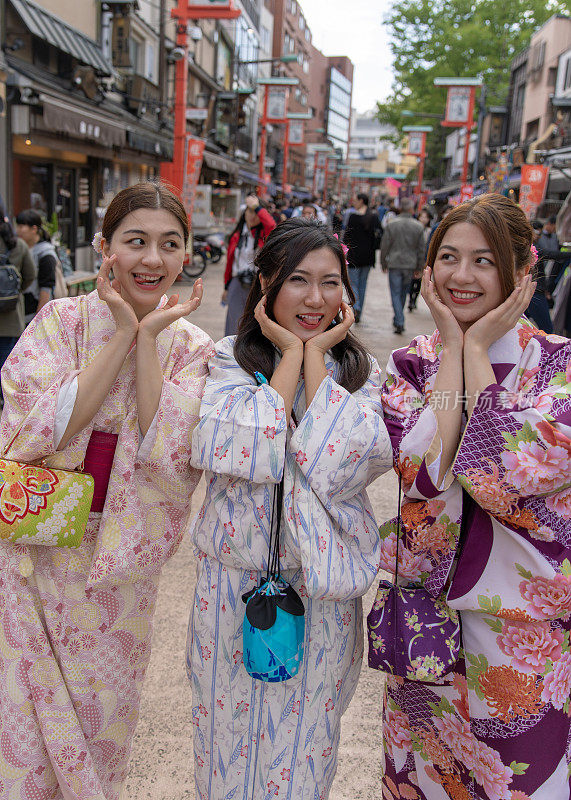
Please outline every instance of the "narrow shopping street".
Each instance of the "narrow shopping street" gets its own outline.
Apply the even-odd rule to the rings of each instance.
[[[190,800],[194,799],[191,711],[192,697],[185,671],[185,640],[195,577],[195,560],[190,540],[186,538],[178,553],[167,565],[162,575],[156,616],[152,658],[147,675],[139,723],[135,737],[129,775],[123,800]],[[368,669],[365,664],[356,694],[343,720],[337,776],[330,800],[377,800],[379,795],[381,760],[381,733],[379,708],[381,700],[382,674]],[[377,267],[370,275],[364,316],[356,331],[384,369],[391,350],[407,343],[415,334],[432,330],[432,321],[422,299],[416,312],[407,313],[407,329],[403,337],[392,334],[392,311],[386,276]],[[204,276],[204,301],[191,320],[217,340],[223,335],[225,311],[220,304],[223,264],[208,266]],[[378,522],[396,514],[396,480],[391,472],[377,480],[371,487],[370,495]],[[193,508],[198,511],[204,492],[202,480],[194,497]],[[375,593],[372,589],[364,599],[364,613],[370,609]],[[191,284],[176,284],[183,299],[190,293]]]

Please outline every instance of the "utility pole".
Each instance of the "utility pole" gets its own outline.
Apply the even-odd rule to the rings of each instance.
[[[212,2],[208,5],[201,5],[195,4],[189,0],[178,0],[177,5],[171,12],[171,16],[176,19],[176,47],[182,50],[183,57],[176,62],[175,87],[174,153],[172,162],[163,162],[161,169],[161,176],[172,184],[178,192],[182,193],[185,179],[186,143],[186,116],[188,83],[189,23],[202,19],[234,19],[241,15],[241,11],[233,7],[232,0]]]

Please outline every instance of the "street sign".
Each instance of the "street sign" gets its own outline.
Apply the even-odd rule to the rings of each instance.
[[[202,108],[186,107],[186,119],[190,121],[191,120],[203,120],[207,119],[208,115],[208,108]]]

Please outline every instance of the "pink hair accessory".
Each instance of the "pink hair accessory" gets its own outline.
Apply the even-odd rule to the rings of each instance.
[[[344,255],[346,256],[348,252],[349,248],[349,247],[339,240],[339,238],[338,234],[333,234],[336,239],[340,242]]]
[[[530,246],[531,260],[531,266],[534,267],[538,260],[538,252],[535,246],[533,244]]]

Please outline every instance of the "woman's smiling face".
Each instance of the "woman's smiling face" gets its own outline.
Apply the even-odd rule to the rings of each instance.
[[[339,311],[343,296],[343,287],[340,261],[329,247],[322,247],[309,253],[286,279],[274,302],[272,311],[276,322],[284,328],[293,333],[303,342],[307,341],[328,328]]]
[[[133,307],[139,318],[156,307],[162,295],[170,288],[181,271],[185,253],[184,232],[178,219],[170,212],[163,209],[138,209],[125,216],[114,232],[109,243],[102,239],[103,255],[108,256],[116,254],[117,258],[112,270],[121,286],[121,294]]]
[[[480,228],[470,223],[461,222],[451,226],[444,236],[437,253],[433,267],[433,277],[436,290],[441,300],[451,311],[463,330],[503,303],[503,299],[498,269],[489,245]]]

